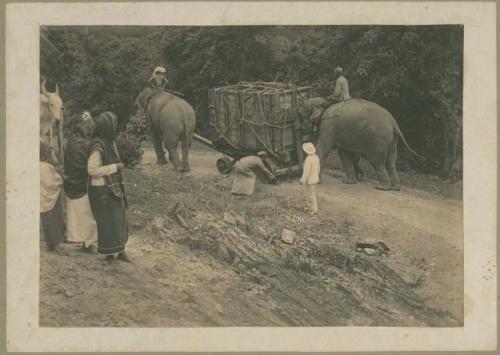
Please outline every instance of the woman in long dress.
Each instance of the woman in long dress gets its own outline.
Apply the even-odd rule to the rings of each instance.
[[[87,164],[89,156],[89,151],[94,128],[93,120],[88,112],[84,112],[77,120],[73,129],[73,134],[68,140],[64,154],[64,188],[67,198],[67,219],[68,241],[82,243],[82,247],[83,251],[93,253],[97,241],[97,225],[91,210],[88,194],[89,176],[87,170]]]
[[[116,114],[112,112],[102,112],[95,120],[94,138],[92,142],[88,164],[88,172],[91,178],[89,189],[89,198],[94,217],[97,223],[98,237],[98,252],[106,255],[106,260],[111,261],[115,258],[122,261],[130,262],[125,250],[125,246],[128,240],[128,227],[126,213],[127,204],[123,182],[122,171],[124,167],[115,144],[118,120]]]

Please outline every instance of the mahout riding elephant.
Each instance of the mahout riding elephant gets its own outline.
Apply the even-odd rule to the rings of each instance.
[[[168,151],[170,160],[173,164],[175,169],[184,172],[190,171],[189,162],[189,151],[196,124],[196,118],[194,109],[190,104],[181,98],[168,92],[164,91],[152,93],[151,88],[147,87],[137,98],[136,105],[143,109],[146,116],[147,127],[153,142],[158,164],[167,164],[163,148],[163,144]],[[179,141],[182,142],[182,167],[180,167],[180,162],[177,151]]]
[[[357,182],[356,177],[359,167],[355,168],[360,156],[366,158],[376,170],[379,180],[376,188],[382,190],[400,190],[400,181],[396,168],[397,146],[398,139],[400,139],[408,150],[415,155],[420,157],[408,144],[396,121],[390,112],[375,103],[360,99],[352,99],[334,104],[323,111],[322,106],[323,98],[311,98],[297,109],[301,120],[320,120],[320,125],[317,146],[321,164],[323,169],[327,158],[332,149],[337,148],[344,169],[346,174],[345,183],[353,184]]]
[[[48,144],[51,148],[51,157],[54,163],[58,166],[62,166],[63,162],[63,111],[64,109],[63,102],[59,94],[59,88],[57,84],[55,84],[55,92],[49,92],[46,88],[46,79],[41,83],[40,104],[40,140]]]

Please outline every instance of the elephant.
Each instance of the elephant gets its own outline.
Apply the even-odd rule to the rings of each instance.
[[[49,92],[46,88],[46,80],[44,80],[41,85],[40,102],[40,140],[48,144],[51,148],[51,160],[58,166],[62,166],[63,162],[63,115],[64,107],[63,102],[59,94],[59,88],[57,84],[55,84],[55,92]]]
[[[170,161],[172,162],[176,171],[186,172],[190,172],[189,161],[189,151],[196,124],[196,117],[194,109],[189,103],[175,95],[165,91],[155,91],[148,87],[137,97],[136,105],[145,111],[146,121],[149,133],[153,142],[158,164],[167,164],[163,148],[163,144],[168,151]],[[180,167],[180,162],[177,151],[179,141],[182,141],[182,167]]]
[[[320,120],[317,147],[322,171],[327,158],[332,149],[337,148],[346,176],[344,183],[352,184],[356,183],[360,170],[357,164],[360,157],[366,158],[376,170],[379,181],[375,188],[382,190],[400,190],[400,180],[396,168],[397,146],[399,138],[408,150],[417,157],[422,157],[410,147],[391,113],[376,103],[361,99],[350,99],[330,106],[323,110],[325,100],[321,98],[310,98],[297,110],[302,121],[314,120]]]

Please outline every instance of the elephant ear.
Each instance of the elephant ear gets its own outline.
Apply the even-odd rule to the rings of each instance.
[[[322,111],[322,110],[318,108],[314,108],[311,113],[310,116],[310,120],[314,122],[320,119],[320,118]]]

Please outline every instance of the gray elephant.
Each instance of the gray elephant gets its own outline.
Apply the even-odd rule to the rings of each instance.
[[[136,105],[143,109],[145,113],[148,130],[153,142],[158,164],[166,164],[165,153],[163,149],[163,144],[168,151],[170,160],[173,164],[175,169],[184,172],[190,171],[189,162],[189,151],[196,124],[196,118],[194,109],[188,102],[170,93],[164,91],[152,93],[150,88],[146,88],[138,97],[136,101]],[[180,162],[177,151],[179,141],[182,142],[182,167],[180,167]]]
[[[350,99],[333,105],[322,111],[323,98],[311,98],[297,110],[302,121],[316,120],[320,119],[320,125],[317,146],[321,164],[323,169],[327,158],[332,149],[337,148],[346,174],[345,183],[357,183],[356,177],[358,170],[357,163],[360,157],[366,158],[376,170],[379,180],[376,188],[382,190],[400,190],[400,181],[396,168],[397,146],[398,139],[401,139],[406,148],[415,155],[420,157],[408,144],[395,119],[387,110],[375,103],[360,99]]]

